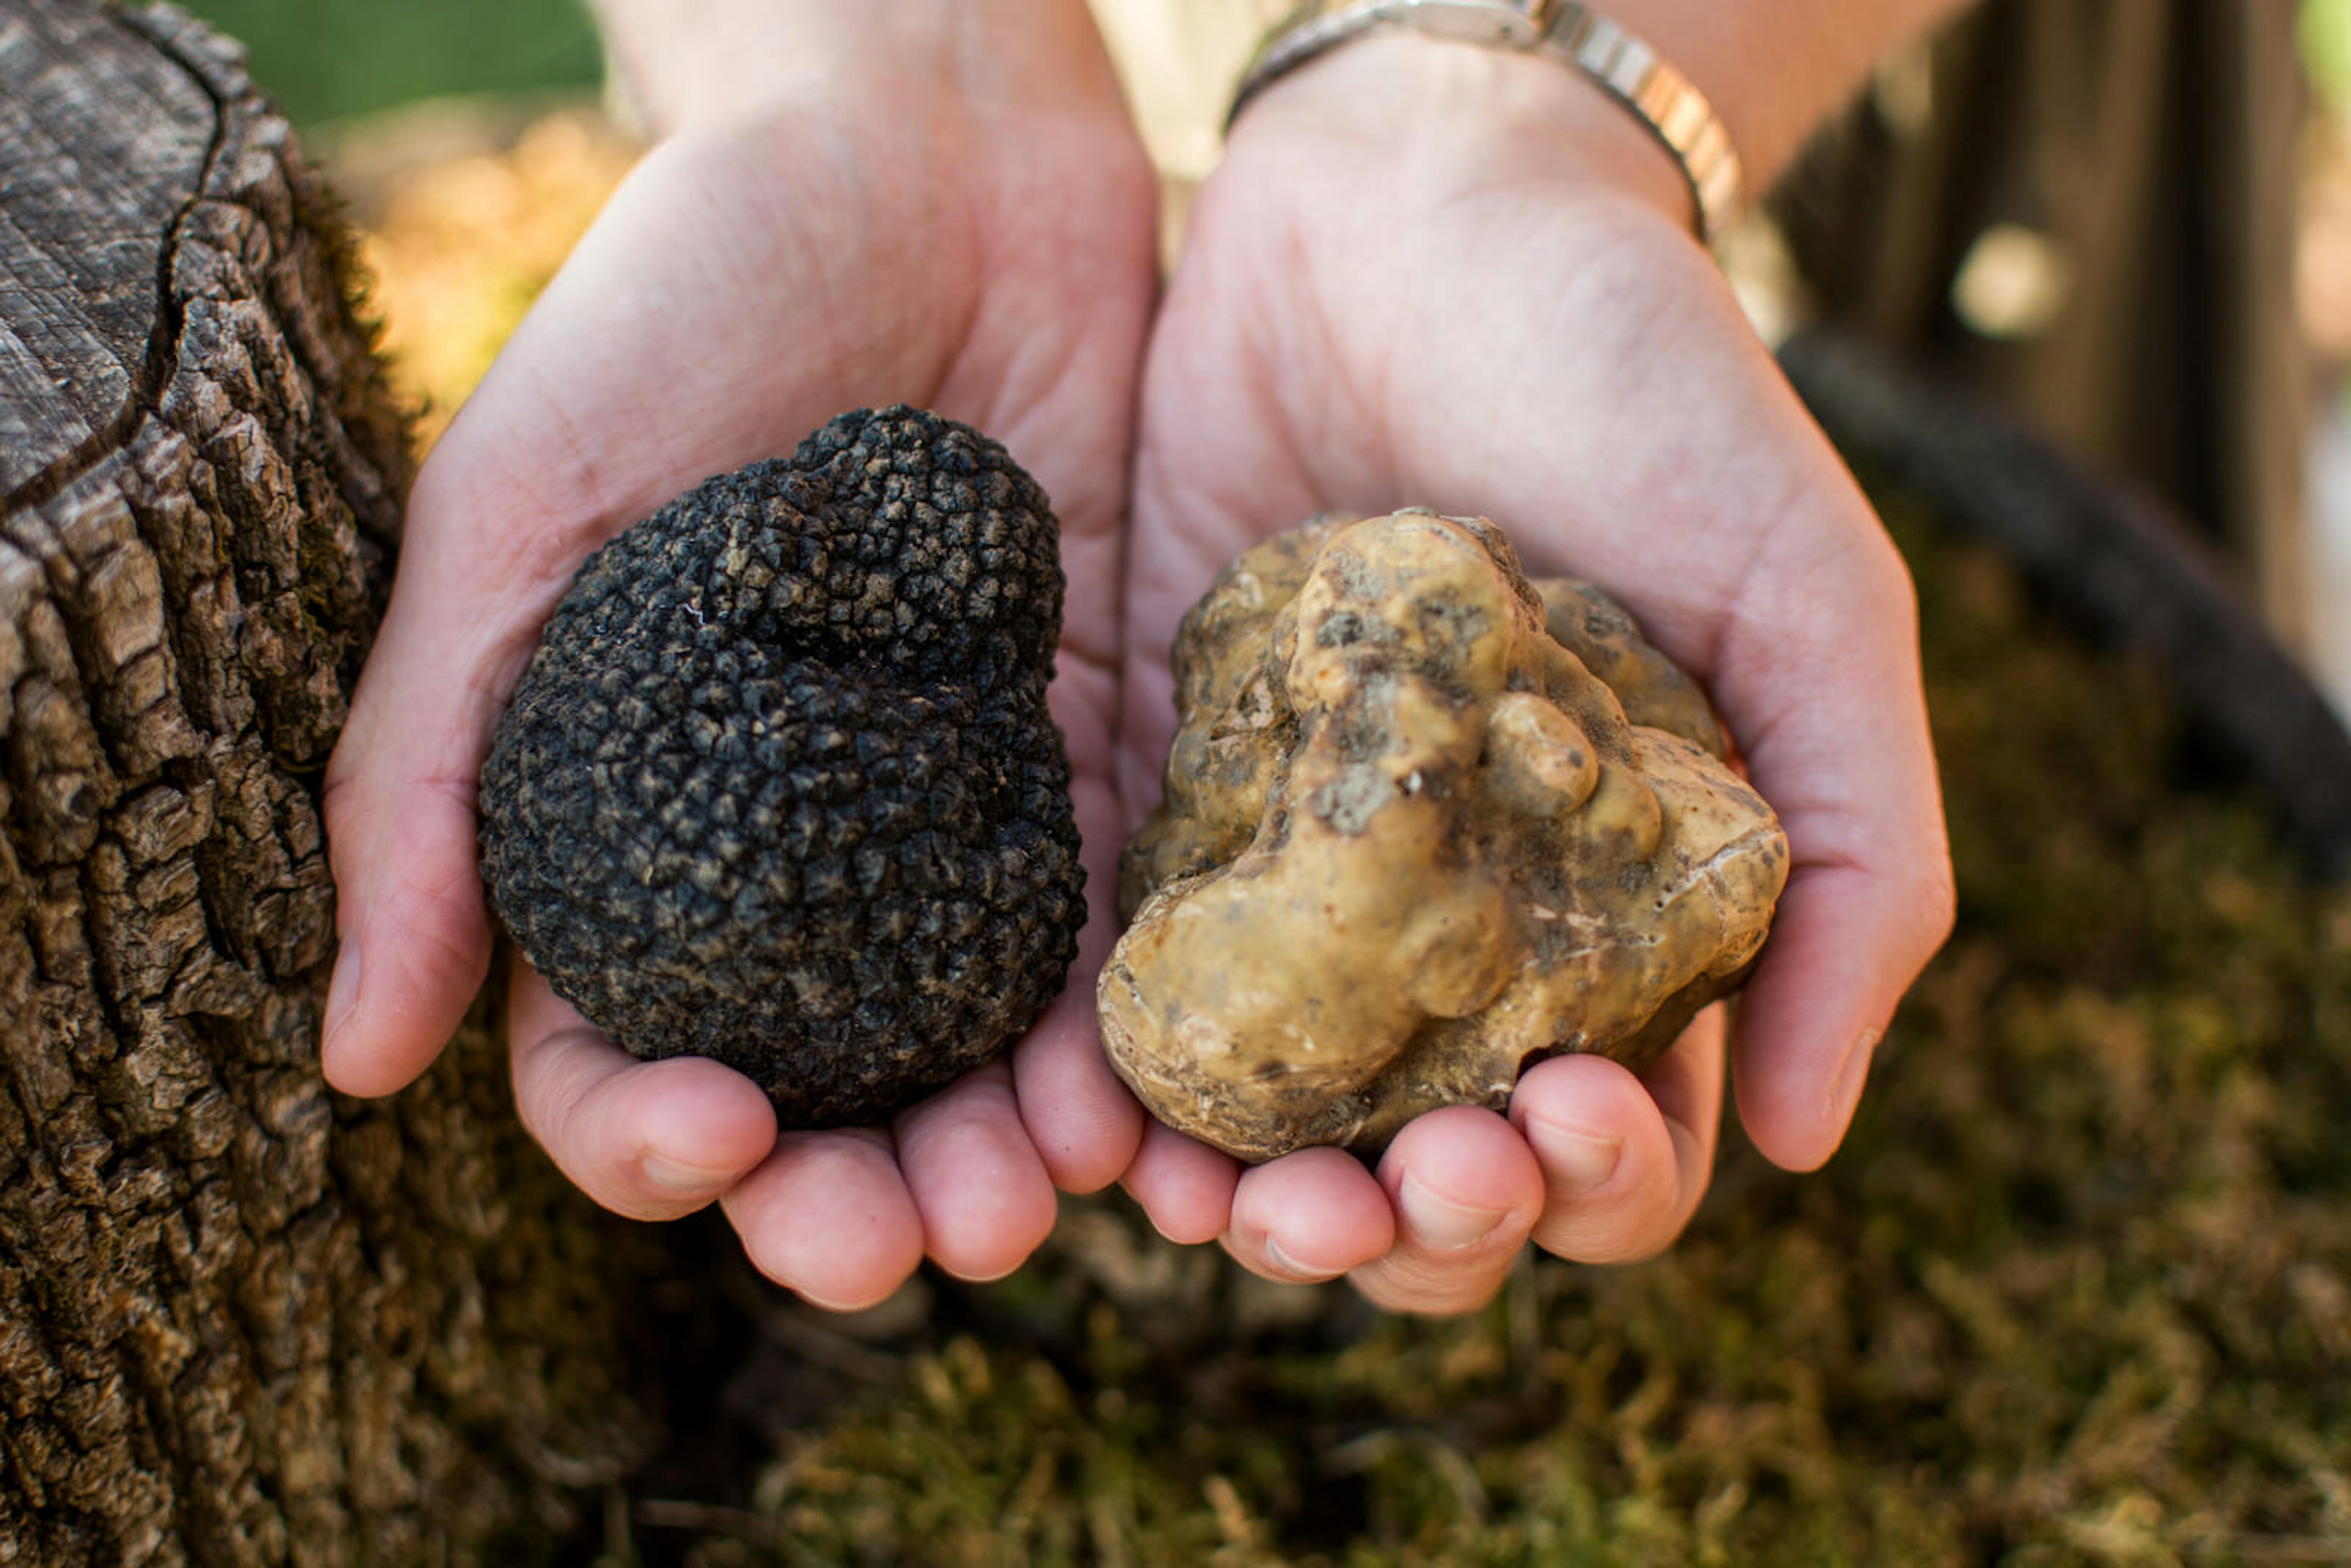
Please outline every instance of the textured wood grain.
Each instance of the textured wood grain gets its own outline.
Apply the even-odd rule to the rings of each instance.
[[[37,33],[29,16],[10,14],[0,24],[0,189],[8,193],[0,218],[0,491],[11,493],[69,460],[133,413],[139,382],[159,343],[159,274],[172,220],[196,189],[219,122],[203,86],[158,50],[122,49],[120,26],[93,9],[47,14]],[[110,107],[102,118],[89,112],[99,100]]]
[[[168,11],[129,13],[61,0],[0,0],[0,1563],[319,1563],[527,1561],[560,1521],[568,1488],[616,1472],[630,1427],[610,1360],[614,1329],[596,1281],[598,1234],[517,1135],[478,1028],[416,1090],[382,1104],[339,1101],[318,1078],[314,1046],[334,933],[316,790],[387,584],[408,465],[403,430],[347,296],[347,252],[287,134],[225,47]]]

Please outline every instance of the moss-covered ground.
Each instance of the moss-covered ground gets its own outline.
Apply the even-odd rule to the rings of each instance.
[[[2256,808],[2231,793],[2148,677],[2054,629],[1994,559],[1904,526],[1921,584],[1931,695],[1961,891],[1959,930],[1907,1003],[1844,1152],[1811,1177],[1775,1173],[1731,1135],[1708,1207],[1670,1256],[1614,1270],[1529,1259],[1489,1310],[1450,1322],[1380,1318],[1336,1289],[1289,1291],[1242,1279],[1216,1254],[1165,1249],[1115,1199],[1076,1207],[1046,1257],[1009,1282],[977,1290],[931,1282],[925,1309],[872,1331],[779,1317],[768,1384],[734,1396],[773,1448],[748,1499],[614,1498],[607,1563],[1019,1564],[2007,1564],[2351,1563],[2351,895],[2300,883]],[[847,1391],[795,1407],[789,1388],[817,1375]]]

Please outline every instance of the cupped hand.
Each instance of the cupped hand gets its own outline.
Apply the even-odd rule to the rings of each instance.
[[[1399,35],[1354,43],[1278,84],[1249,108],[1202,194],[1146,359],[1129,564],[1121,786],[1132,817],[1153,801],[1174,718],[1166,653],[1178,618],[1222,564],[1249,544],[1324,509],[1372,514],[1414,504],[1501,521],[1531,570],[1573,572],[1614,591],[1656,643],[1706,683],[1759,789],[1782,817],[1794,862],[1771,938],[1741,1002],[1730,1059],[1743,1124],[1762,1153],[1792,1169],[1817,1166],[1840,1142],[1882,1028],[1950,921],[1949,877],[1916,653],[1914,595],[1906,571],[1862,496],[1775,369],[1691,228],[1690,200],[1670,159],[1621,108],[1554,63]],[[1489,1297],[1526,1239],[1579,1260],[1630,1260],[1668,1246],[1704,1194],[1719,1117],[1726,1035],[1715,1009],[1646,1075],[1587,1055],[1549,1060],[1523,1075],[1506,1115],[1465,1107],[1429,1113],[1405,1128],[1373,1171],[1335,1150],[1307,1150],[1249,1170],[1155,1126],[1125,1181],[1164,1231],[1185,1239],[1217,1237],[1248,1266],[1280,1280],[1349,1277],[1378,1303],[1411,1311],[1459,1311]]]
[[[847,63],[830,79],[799,78],[788,99],[687,124],[652,151],[617,193],[430,456],[414,489],[392,601],[328,776],[326,810],[343,936],[321,1046],[327,1077],[355,1094],[391,1092],[423,1071],[450,1036],[485,975],[491,935],[475,867],[475,781],[491,731],[551,609],[592,547],[705,476],[784,453],[837,411],[903,401],[935,408],[1000,438],[1049,490],[1062,523],[1068,611],[1050,701],[1070,745],[1094,911],[1069,989],[1007,1061],[971,1074],[880,1129],[778,1135],[768,1102],[747,1079],[701,1059],[640,1062],[614,1048],[525,969],[513,987],[513,1071],[521,1118],[569,1176],[604,1206],[642,1218],[677,1216],[718,1198],[762,1270],[820,1302],[846,1307],[879,1300],[927,1254],[957,1274],[989,1278],[1017,1266],[1051,1225],[1055,1189],[1102,1186],[1125,1169],[1140,1134],[1141,1114],[1102,1062],[1091,1024],[1091,977],[1109,942],[1104,911],[1118,828],[1112,772],[1120,544],[1137,363],[1153,292],[1154,186],[1089,27],[976,72],[884,50],[880,77]]]

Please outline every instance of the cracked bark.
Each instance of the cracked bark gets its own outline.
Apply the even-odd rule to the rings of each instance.
[[[617,1474],[633,1432],[599,1272],[602,1234],[518,1137],[481,1019],[415,1090],[384,1103],[337,1100],[317,1076],[314,1047],[334,933],[316,789],[387,587],[409,463],[402,422],[350,298],[350,254],[288,135],[225,47],[172,12],[121,12],[72,0],[0,0],[0,1563],[343,1563],[528,1559],[563,1525],[572,1488]]]

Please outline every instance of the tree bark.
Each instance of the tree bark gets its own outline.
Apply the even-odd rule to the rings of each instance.
[[[0,1564],[523,1562],[561,1525],[570,1488],[618,1473],[632,1429],[599,1271],[604,1235],[513,1129],[500,1073],[477,1025],[416,1089],[383,1103],[340,1102],[320,1082],[314,1046],[335,938],[317,789],[388,582],[409,463],[403,423],[350,300],[352,256],[289,137],[226,47],[170,11],[129,12],[71,0],[0,0]]]

